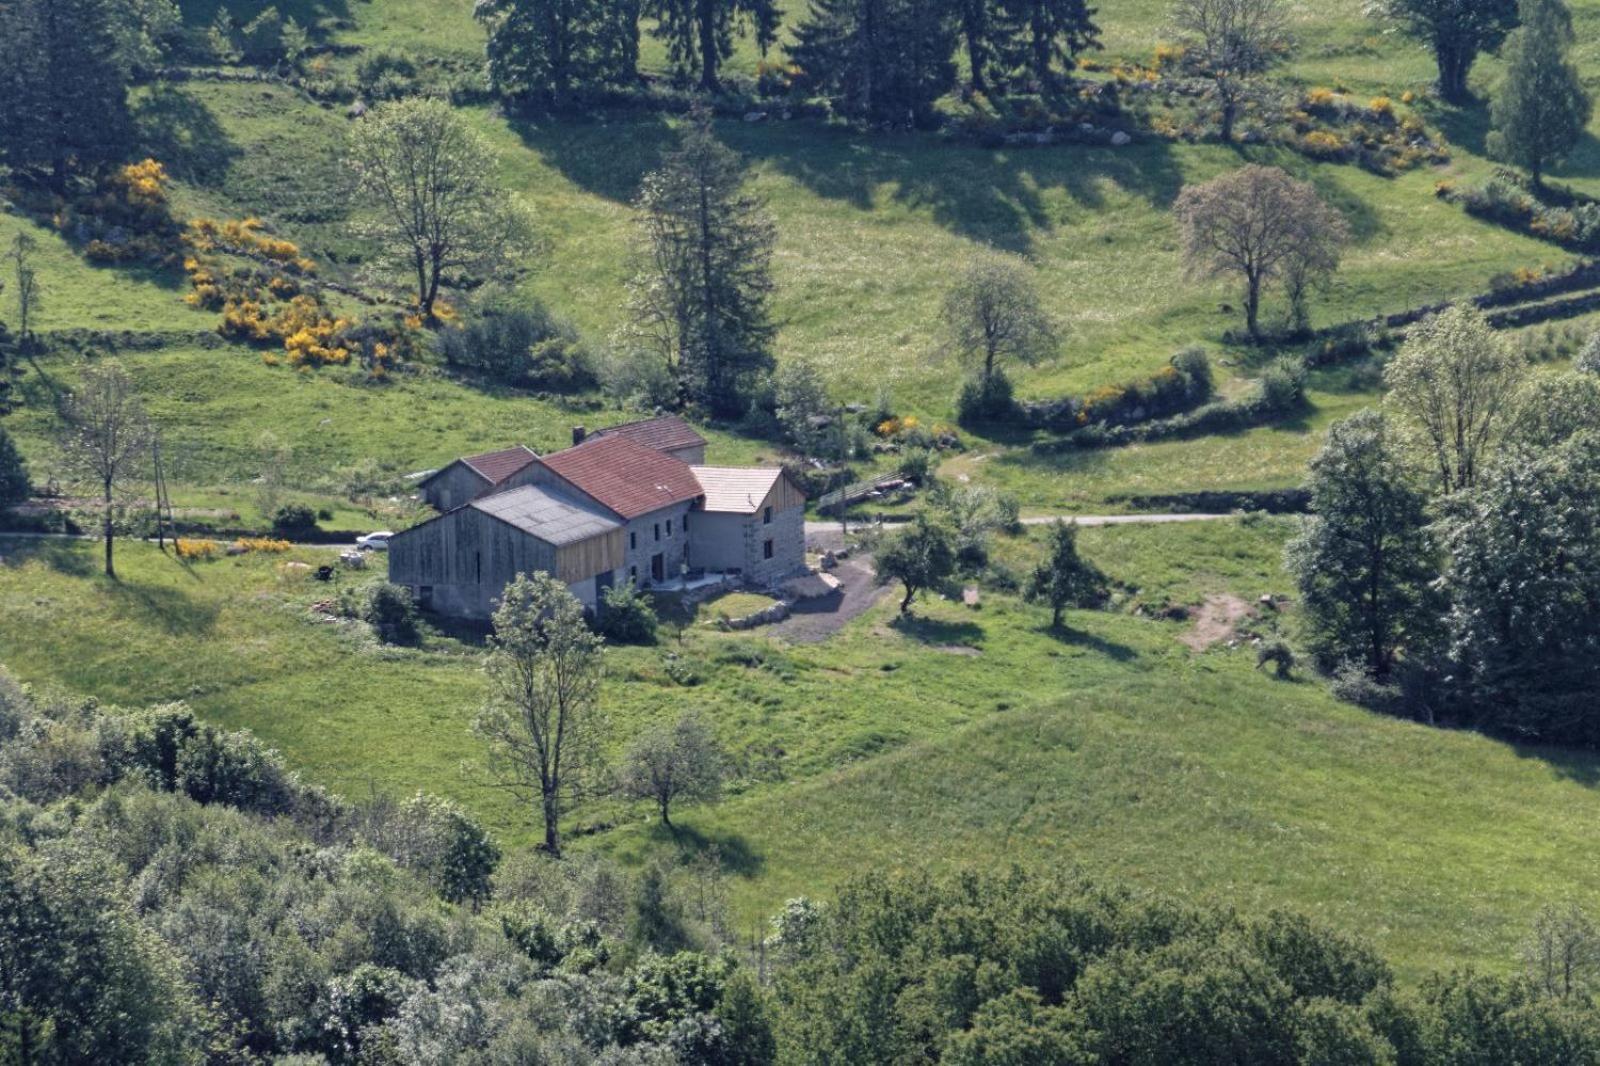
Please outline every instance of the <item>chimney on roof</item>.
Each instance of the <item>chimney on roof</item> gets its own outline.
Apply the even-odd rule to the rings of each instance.
[[[572,443],[574,446],[581,445],[587,438],[587,429],[583,426],[575,426],[572,430]]]

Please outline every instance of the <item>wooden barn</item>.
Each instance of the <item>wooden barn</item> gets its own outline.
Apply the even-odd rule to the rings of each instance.
[[[566,583],[581,602],[592,609],[625,562],[624,524],[591,503],[546,487],[530,485],[483,497],[395,536],[389,546],[390,580],[410,588],[420,607],[450,616],[484,621],[491,616],[506,585],[520,575],[543,571]]]
[[[419,483],[418,490],[422,498],[437,510],[445,512],[491,493],[514,487],[518,484],[517,477],[539,458],[531,449],[520,445],[512,448],[459,459],[432,474]]]

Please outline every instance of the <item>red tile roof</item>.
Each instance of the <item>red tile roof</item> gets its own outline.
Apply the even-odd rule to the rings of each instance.
[[[673,414],[655,418],[623,424],[595,431],[593,438],[622,437],[648,448],[666,452],[690,448],[704,447],[707,441],[683,419]]]
[[[576,447],[544,457],[541,461],[548,469],[623,518],[632,519],[669,506],[698,498],[703,491],[691,468],[677,459],[619,436],[607,436],[592,439]]]
[[[497,485],[506,479],[525,468],[539,457],[532,450],[520,445],[512,448],[464,458],[461,461],[493,485]]]

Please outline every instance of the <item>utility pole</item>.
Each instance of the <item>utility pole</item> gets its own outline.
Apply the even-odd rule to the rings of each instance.
[[[172,521],[172,509],[166,483],[159,434],[153,440],[154,471],[155,481],[155,503],[158,538],[158,545],[161,551],[166,552],[166,530],[168,523]]]

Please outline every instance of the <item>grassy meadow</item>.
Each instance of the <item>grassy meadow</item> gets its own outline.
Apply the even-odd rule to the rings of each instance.
[[[1375,940],[1410,975],[1457,962],[1506,971],[1532,912],[1586,882],[1586,840],[1600,828],[1596,762],[1382,718],[1337,703],[1312,679],[1279,682],[1256,670],[1251,649],[1192,651],[1178,641],[1188,623],[1155,620],[1135,608],[1285,592],[1279,559],[1289,520],[1250,520],[1208,525],[1084,530],[1083,551],[1124,591],[1113,610],[1069,613],[1070,634],[1050,634],[1043,611],[988,592],[978,609],[933,600],[908,624],[895,624],[890,598],[824,645],[789,646],[776,637],[691,627],[659,648],[613,648],[604,693],[615,746],[669,711],[699,710],[731,752],[738,772],[730,796],[719,808],[683,809],[678,835],[654,827],[646,810],[605,803],[578,810],[572,828],[613,826],[578,840],[631,863],[715,843],[741,927],[750,927],[793,893],[821,894],[854,872],[901,865],[1069,865],[1175,894],[1298,907]],[[468,727],[483,693],[478,642],[432,633],[421,650],[382,649],[356,627],[317,615],[309,606],[334,594],[284,563],[325,559],[317,551],[181,564],[142,544],[122,548],[119,584],[96,577],[94,544],[0,540],[0,661],[41,688],[126,703],[185,699],[213,721],[255,730],[313,778],[349,795],[424,787],[464,801],[510,845],[536,839],[534,818],[472,772],[482,754]],[[1041,549],[1042,532],[1000,543],[1000,555],[1021,566]],[[693,668],[698,684],[675,683],[661,665],[668,648]]]
[[[1050,634],[1042,611],[988,590],[979,609],[936,600],[899,625],[888,600],[817,646],[673,621],[660,648],[613,649],[604,694],[617,749],[649,723],[690,709],[703,712],[733,756],[737,776],[722,806],[683,812],[678,835],[653,826],[642,809],[600,802],[575,814],[576,844],[635,863],[716,844],[743,929],[796,893],[825,894],[849,874],[910,864],[1074,866],[1168,893],[1301,909],[1373,940],[1410,977],[1458,963],[1506,972],[1535,911],[1571,896],[1599,908],[1587,847],[1600,827],[1600,762],[1377,717],[1336,701],[1311,677],[1273,681],[1247,648],[1193,651],[1179,641],[1188,626],[1138,609],[1289,592],[1280,557],[1293,523],[1266,518],[1205,525],[1084,529],[1080,544],[1120,591],[1108,611],[1070,613],[1071,634]],[[1264,148],[1142,140],[1129,147],[982,148],[926,134],[861,135],[808,122],[718,123],[777,219],[777,359],[816,362],[842,402],[871,402],[886,389],[898,411],[947,421],[961,370],[942,354],[936,309],[957,264],[982,245],[1025,256],[1064,335],[1058,358],[1017,375],[1023,397],[1079,392],[1146,376],[1191,341],[1208,345],[1226,391],[1242,390],[1264,355],[1223,345],[1236,292],[1183,278],[1171,208],[1181,188],[1252,160],[1277,164],[1312,182],[1349,220],[1355,242],[1314,316],[1321,326],[1484,291],[1495,274],[1572,261],[1561,249],[1480,222],[1433,196],[1436,181],[1487,176],[1484,113],[1423,103],[1423,114],[1452,140],[1452,163],[1391,178]],[[297,567],[331,559],[317,550],[181,564],[144,543],[119,547],[119,583],[98,576],[94,543],[0,538],[0,663],[39,689],[130,705],[184,699],[213,722],[256,731],[310,778],[347,795],[423,788],[462,800],[510,847],[537,838],[531,815],[471,772],[483,755],[468,726],[483,696],[481,639],[432,631],[420,649],[389,649],[313,608],[336,594]],[[404,474],[517,441],[543,451],[563,446],[572,428],[638,416],[590,396],[560,399],[481,385],[421,364],[376,385],[350,369],[303,372],[263,364],[261,350],[204,339],[218,319],[185,306],[181,272],[95,267],[51,231],[15,213],[0,213],[0,244],[24,230],[38,238],[45,293],[40,329],[162,333],[161,348],[119,352],[162,434],[179,507],[257,525],[263,431],[289,444],[287,496],[331,509],[329,528],[354,531],[405,520],[405,500],[351,501],[338,471],[367,459]],[[280,86],[193,82],[140,88],[134,106],[150,152],[170,167],[177,217],[263,218],[342,278],[356,275],[340,156],[347,115]],[[522,119],[476,106],[464,114],[499,149],[504,187],[534,209],[542,247],[509,286],[568,318],[599,346],[621,325],[634,252],[631,201],[673,138],[675,118],[636,110]],[[1368,369],[1317,371],[1301,418],[1232,434],[1045,456],[1015,439],[971,435],[941,474],[1014,492],[1028,514],[1113,512],[1127,495],[1278,489],[1299,483],[1329,424],[1380,398]],[[1284,78],[1397,98],[1433,77],[1426,51],[1362,17],[1363,0],[1295,6],[1301,46]],[[286,0],[277,6],[336,44],[404,50],[457,73],[482,61],[471,0]],[[22,407],[4,420],[41,482],[57,473],[55,401],[78,380],[80,353],[63,345],[22,363]],[[1165,0],[1101,4],[1107,59],[1147,59],[1164,33]],[[711,461],[738,465],[778,459],[772,443],[710,426]],[[1591,135],[1554,178],[1600,195],[1600,142]],[[1580,64],[1600,63],[1600,0],[1574,0]],[[261,5],[243,0],[182,0],[186,20],[203,27],[224,4],[245,22]],[[1020,570],[1043,550],[1039,531],[998,541],[996,556]],[[758,606],[753,597],[702,607],[695,623]],[[667,650],[683,655],[697,683],[675,682],[663,663]],[[743,41],[731,69],[752,73],[758,55]],[[1486,92],[1500,72],[1486,57],[1474,82]],[[1294,609],[1259,623],[1294,634]],[[662,44],[645,39],[646,64],[664,64]]]

